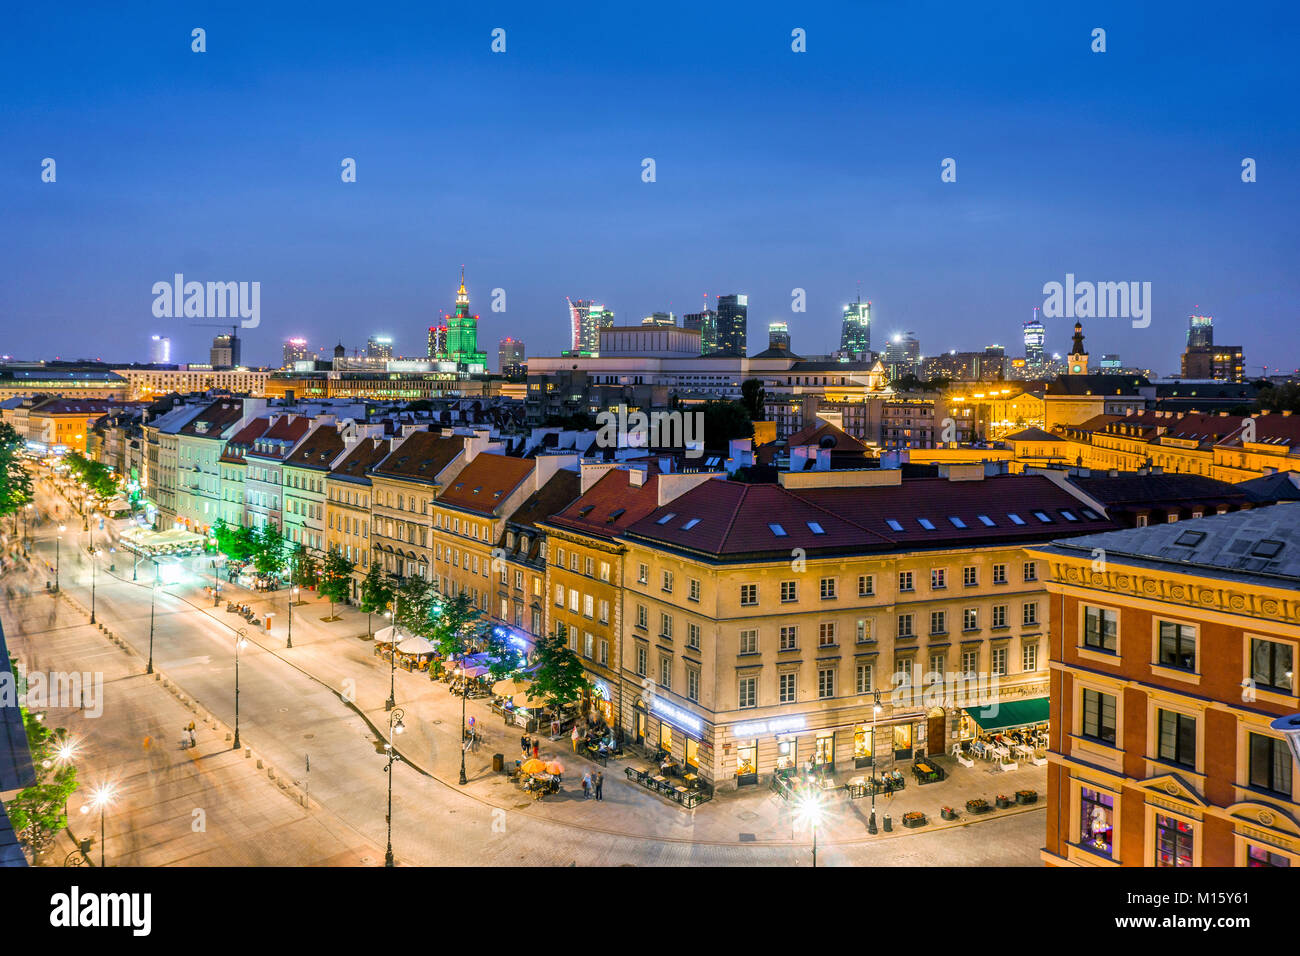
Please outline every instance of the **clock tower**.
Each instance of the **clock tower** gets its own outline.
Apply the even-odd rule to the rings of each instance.
[[[1068,375],[1088,375],[1088,354],[1084,346],[1081,322],[1076,322],[1070,354],[1068,358]]]

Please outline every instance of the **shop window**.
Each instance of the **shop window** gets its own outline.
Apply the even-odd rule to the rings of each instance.
[[[797,741],[790,739],[777,741],[777,754],[776,767],[777,771],[794,771],[797,765]]]
[[[1278,853],[1271,851],[1264,847],[1251,844],[1247,850],[1247,867],[1291,867],[1290,858]]]
[[[659,745],[662,750],[671,754],[673,743],[673,734],[672,729],[668,724],[661,721]]]
[[[1109,858],[1113,856],[1114,796],[1085,788],[1080,789],[1080,846]]]
[[[871,726],[866,724],[856,725],[854,732],[854,750],[855,768],[861,768],[872,766],[873,762],[873,736]]]
[[[834,731],[826,731],[818,734],[815,740],[815,746],[813,762],[815,767],[825,767],[834,768]]]
[[[1194,831],[1192,825],[1176,818],[1157,814],[1156,818],[1155,851],[1155,866],[1160,867],[1191,867],[1193,863],[1193,849]]]
[[[909,759],[913,756],[912,745],[912,727],[909,723],[895,724],[892,730],[894,756],[896,760],[903,759]]]
[[[754,742],[738,745],[737,752],[736,767],[737,785],[744,785],[757,783],[757,747]]]
[[[686,764],[698,770],[699,764],[699,757],[698,755],[699,745],[698,741],[688,737],[686,738],[685,755],[685,760]]]

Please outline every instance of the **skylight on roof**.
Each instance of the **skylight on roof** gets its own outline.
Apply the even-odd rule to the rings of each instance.
[[[692,518],[685,523],[682,527],[682,530],[689,530],[699,523],[700,519],[696,518]]]
[[[1090,508],[1085,507],[1080,509],[1080,510],[1084,517],[1090,520],[1101,520],[1101,516]]]
[[[988,516],[981,513],[978,517],[979,519],[985,526],[992,527],[996,526],[994,521]]]
[[[1206,536],[1205,532],[1188,530],[1182,533],[1175,539],[1174,544],[1180,546],[1193,548],[1200,544]]]
[[[594,505],[586,505],[579,509],[578,515],[584,517],[588,514],[594,509]]]
[[[902,532],[903,530],[901,523],[894,519],[886,519],[886,522],[890,529],[897,532]]]
[[[929,519],[925,518],[917,518],[918,522],[925,530],[935,530],[935,527]]]
[[[671,511],[655,521],[659,525],[665,525],[677,515]]]
[[[1058,511],[1068,522],[1076,522],[1079,520],[1077,516],[1072,513],[1069,509],[1058,509]]]
[[[968,528],[966,524],[960,517],[954,516],[949,516],[949,520],[955,528],[963,529]]]
[[[1024,525],[1027,523],[1018,514],[1014,513],[1008,513],[1008,517],[1014,524],[1019,525]]]
[[[619,508],[610,513],[607,521],[611,523],[616,520],[626,512],[626,508]]]
[[[1043,523],[1052,523],[1051,517],[1041,510],[1036,510],[1032,512],[1035,517]]]
[[[769,528],[775,536],[781,537],[782,536],[787,536],[787,533],[783,527],[779,524],[773,523],[769,523]]]
[[[825,534],[824,528],[817,521],[808,521],[806,524],[813,534],[818,535]]]
[[[1280,553],[1284,545],[1282,541],[1270,539],[1263,539],[1251,551],[1252,556],[1267,558],[1274,558]]]

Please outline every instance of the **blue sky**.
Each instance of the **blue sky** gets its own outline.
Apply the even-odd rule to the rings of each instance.
[[[1214,314],[1218,342],[1244,344],[1250,366],[1300,366],[1297,63],[1289,48],[1300,14],[1282,2],[1230,9],[1201,3],[611,4],[138,4],[84,11],[61,5],[11,10],[0,46],[0,353],[144,360],[150,333],[171,334],[179,361],[205,361],[212,331],[153,317],[151,285],[181,271],[188,279],[261,281],[262,326],[246,333],[245,360],[277,363],[285,336],[361,347],[369,333],[390,333],[403,353],[422,353],[426,327],[450,307],[462,262],[490,361],[500,336],[523,337],[531,354],[553,354],[568,344],[564,296],[603,300],[626,322],[656,310],[695,311],[706,294],[749,293],[751,352],[763,347],[769,320],[789,321],[795,351],[820,354],[837,346],[841,305],[859,290],[874,303],[876,345],[894,330],[915,330],[925,352],[1001,343],[1019,355],[1019,330],[1050,280],[1151,281],[1154,307],[1150,329],[1109,318],[1088,322],[1088,348],[1163,372],[1175,369],[1190,311]],[[1069,321],[1048,321],[1048,349],[1066,350]],[[1241,183],[1242,157],[1258,161],[1258,183]],[[207,30],[207,53],[190,52],[191,28]],[[358,182],[340,182],[342,158],[357,159]],[[1107,29],[1107,53],[1090,52],[1092,28]],[[943,158],[957,159],[957,183],[939,181]],[[40,182],[42,158],[57,160],[57,183]],[[506,289],[506,312],[490,312],[491,289]],[[791,313],[793,288],[807,290],[807,312]],[[807,31],[807,53],[790,51],[793,28]],[[657,182],[641,182],[642,158],[655,158]],[[506,29],[506,53],[489,50],[494,27]]]

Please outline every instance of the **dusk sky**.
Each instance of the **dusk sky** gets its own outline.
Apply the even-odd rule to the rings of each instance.
[[[62,5],[11,6],[0,43],[0,352],[20,357],[147,361],[149,334],[170,334],[175,361],[206,362],[213,330],[153,316],[151,285],[183,272],[187,279],[261,282],[261,326],[245,333],[244,362],[278,365],[284,337],[361,348],[369,334],[390,333],[400,354],[424,355],[426,328],[451,307],[462,262],[491,367],[500,336],[523,337],[530,355],[553,355],[569,344],[565,296],[602,300],[627,324],[655,310],[697,311],[706,294],[748,293],[750,353],[765,348],[768,321],[788,320],[795,352],[824,353],[837,347],[841,306],[857,292],[874,303],[873,347],[895,330],[914,330],[925,353],[999,343],[1023,355],[1019,332],[1051,280],[1150,281],[1154,321],[1142,330],[1119,318],[1086,321],[1087,347],[1166,374],[1177,369],[1189,312],[1213,314],[1216,343],[1244,345],[1248,375],[1300,366],[1299,61],[1293,48],[1300,15],[1293,3],[749,4],[731,11],[698,4],[321,4],[124,4],[74,13]],[[1070,319],[1048,319],[1048,351],[1068,351]],[[791,289],[807,290],[807,312],[791,313]],[[206,29],[207,53],[191,53],[192,28]],[[957,159],[957,182],[940,182],[943,158]],[[357,183],[340,181],[343,158],[357,160]],[[1106,53],[1090,51],[1092,28],[1106,29]],[[506,290],[507,312],[490,311],[491,289]],[[806,30],[807,53],[791,52],[792,29]],[[40,181],[44,157],[56,159],[57,182]],[[1256,160],[1258,182],[1242,183],[1244,157]],[[506,53],[490,52],[495,27],[506,30]],[[644,157],[655,159],[657,182],[641,181]]]

